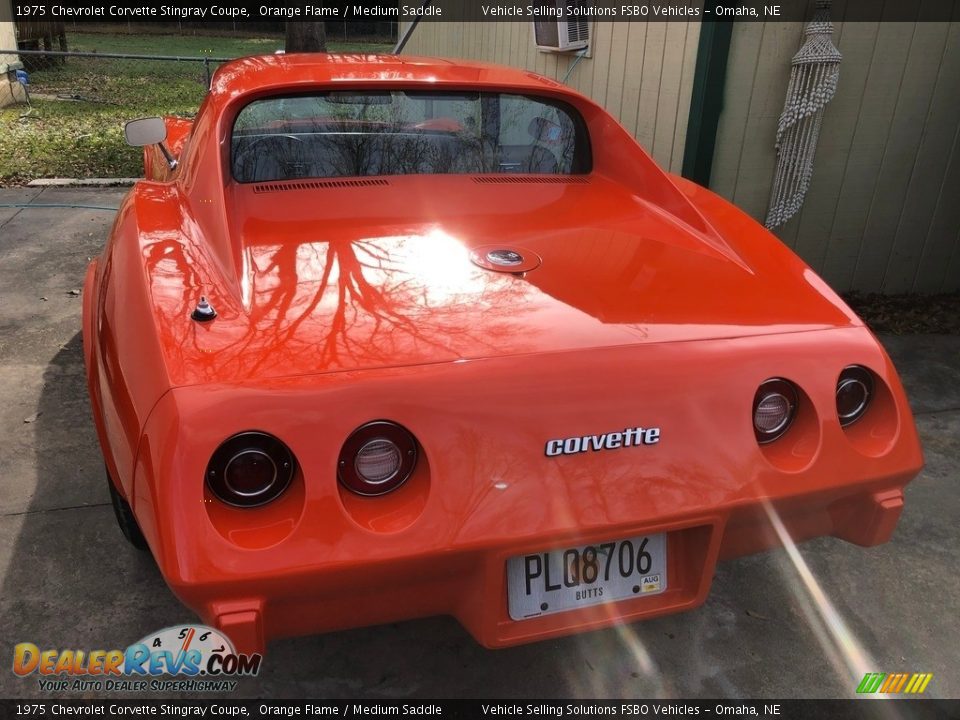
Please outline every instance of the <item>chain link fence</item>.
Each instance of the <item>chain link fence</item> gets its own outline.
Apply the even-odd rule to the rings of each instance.
[[[132,118],[161,115],[194,116],[205,96],[216,68],[231,58],[211,55],[187,56],[100,52],[0,49],[0,60],[23,70],[7,72],[5,89],[10,104],[0,111],[0,184],[18,184],[42,177],[135,177],[142,174],[141,150],[126,146],[122,133],[123,124]]]
[[[161,112],[181,114],[197,108],[209,86],[212,74],[223,63],[238,56],[273,53],[284,47],[283,23],[252,23],[266,26],[261,33],[251,33],[252,27],[238,33],[237,23],[171,23],[169,28],[160,23],[118,23],[80,27],[65,23],[33,23],[44,27],[31,28],[22,22],[17,25],[19,36],[16,48],[0,49],[0,66],[21,63],[28,76],[30,95],[36,99],[124,105],[134,110],[147,105]],[[346,23],[326,23],[330,51],[390,51],[398,30],[395,23],[364,23],[367,35],[356,36],[353,22],[349,38]]]
[[[158,111],[176,113],[195,111],[205,95],[214,71],[230,58],[206,56],[172,56],[36,50],[0,50],[0,56],[18,56],[26,75],[20,74],[19,82],[27,81],[26,90],[32,100],[64,101],[119,105],[132,109],[144,104]]]
[[[57,42],[46,43],[46,48],[0,48],[0,69],[7,65],[7,75],[0,74],[0,185],[20,184],[36,178],[65,177],[136,177],[142,174],[142,150],[125,145],[122,129],[125,122],[138,117],[172,115],[189,118],[195,116],[218,67],[234,57],[273,53],[284,46],[282,34],[159,34],[153,26],[138,32],[80,32],[68,32],[69,51],[61,50]],[[329,33],[330,51],[357,52],[389,52],[392,46],[387,36],[344,41]]]

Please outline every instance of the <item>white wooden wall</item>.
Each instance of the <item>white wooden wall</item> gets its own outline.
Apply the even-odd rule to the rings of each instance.
[[[953,22],[837,22],[833,40],[843,54],[838,92],[826,111],[810,190],[802,211],[777,233],[836,289],[892,293],[956,291],[960,285],[960,2],[945,1],[953,6]],[[790,59],[802,43],[801,23],[741,23],[734,26],[724,101],[710,186],[761,220],[765,216],[775,164],[774,137],[787,86]],[[834,2],[834,16],[843,17],[845,2]],[[928,12],[935,3],[924,0],[920,12]]]
[[[952,22],[837,22],[833,39],[843,54],[838,93],[826,111],[811,189],[801,213],[777,233],[838,291],[945,292],[960,288],[960,0],[921,0],[920,14],[927,17],[936,5],[952,7]],[[530,22],[478,23],[423,22],[416,30],[404,53],[482,60],[526,68],[565,82],[606,106],[661,164],[676,173],[681,170],[700,23],[594,23],[591,54],[570,71],[575,55],[538,52],[534,47]],[[734,25],[711,187],[761,220],[765,216],[775,164],[774,136],[785,95],[792,57],[801,44],[803,24],[746,22]],[[842,19],[847,6],[884,0],[834,0],[834,16]]]

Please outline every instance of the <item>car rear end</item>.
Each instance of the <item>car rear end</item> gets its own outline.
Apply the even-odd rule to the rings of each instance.
[[[830,534],[866,546],[888,540],[903,506],[903,489],[923,464],[911,413],[895,371],[877,341],[862,326],[690,342],[649,343],[446,362],[175,388],[162,397],[146,424],[136,467],[134,501],[136,515],[171,589],[206,621],[223,628],[242,650],[262,649],[268,639],[440,614],[454,615],[482,645],[506,646],[696,607],[706,599],[717,560],[755,552],[783,541],[773,527],[779,524],[794,541]],[[869,395],[853,421],[840,415],[854,407],[860,389],[843,384],[852,368]],[[264,476],[273,489],[257,496],[257,461],[279,469]],[[236,482],[219,482],[229,472]]]

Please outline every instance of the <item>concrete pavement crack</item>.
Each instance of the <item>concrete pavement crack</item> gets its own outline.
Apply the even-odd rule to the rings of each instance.
[[[61,511],[70,510],[92,508],[108,507],[112,504],[108,502],[104,503],[97,503],[81,505],[60,507],[34,509],[16,512],[0,513],[0,517],[11,517]]]
[[[6,225],[17,217],[22,213],[25,208],[20,208],[8,218],[1,223],[0,224],[0,229],[6,226]]]
[[[8,218],[1,223],[0,224],[0,230],[21,214],[25,208],[20,208]],[[38,198],[43,194],[46,188],[41,188],[39,192],[32,196],[27,200],[25,204],[31,204]]]

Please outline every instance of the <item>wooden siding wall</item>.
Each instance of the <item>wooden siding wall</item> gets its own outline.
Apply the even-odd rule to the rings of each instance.
[[[838,92],[826,112],[810,190],[802,211],[777,233],[838,291],[927,292],[960,291],[960,0],[920,0],[919,13],[929,13],[936,4],[952,6],[953,22],[836,22],[834,40],[843,54]],[[569,71],[577,56],[536,51],[530,23],[465,23],[421,22],[404,53],[485,60],[529,69],[553,78],[565,82],[607,107],[663,167],[677,173],[681,170],[700,23],[594,23],[591,53]],[[776,160],[774,145],[776,123],[783,106],[792,57],[802,43],[802,23],[743,22],[734,27],[710,187],[762,221],[766,211]],[[890,7],[899,0],[834,0],[834,17],[841,19],[848,4],[884,2]]]
[[[544,53],[535,49],[530,22],[484,22],[462,23],[429,21],[421,23],[415,30],[404,54],[481,60],[528,69],[559,81],[568,76],[567,84],[593,99],[611,111],[661,165],[679,173],[681,169],[699,34],[700,23],[672,22],[640,23],[593,23],[590,56],[578,60],[573,53]]]
[[[777,233],[837,290],[934,293],[960,290],[960,2],[953,2],[953,22],[837,22],[833,40],[843,54],[838,92],[826,111],[810,189],[801,212]],[[724,99],[710,186],[761,221],[766,211],[776,160],[774,148],[776,124],[784,102],[791,58],[803,41],[801,23],[739,23],[734,26]],[[845,7],[856,0],[834,0],[834,17],[842,18]],[[928,12],[934,2],[923,0],[919,12]],[[888,7],[898,0],[885,0]]]

